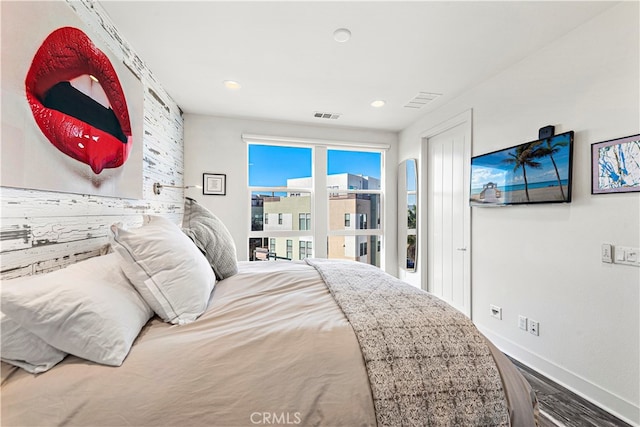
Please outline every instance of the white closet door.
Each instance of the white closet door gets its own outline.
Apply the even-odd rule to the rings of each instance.
[[[469,250],[470,228],[470,218],[468,173],[470,158],[470,121],[461,123],[425,137],[423,141],[426,146],[423,152],[427,154],[427,186],[426,210],[427,214],[427,274],[428,290],[446,301],[470,317],[471,309],[470,256]]]

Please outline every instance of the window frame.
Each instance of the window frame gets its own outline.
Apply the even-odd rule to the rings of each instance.
[[[310,193],[311,200],[311,217],[313,218],[310,230],[285,230],[255,231],[251,230],[251,223],[247,227],[249,231],[248,238],[263,237],[291,237],[301,239],[311,237],[313,257],[322,258],[328,258],[329,242],[329,236],[376,236],[378,241],[382,248],[380,258],[380,267],[384,269],[385,259],[385,224],[386,220],[385,199],[386,176],[385,172],[386,154],[391,146],[387,144],[335,141],[267,136],[247,134],[243,134],[242,139],[248,145],[267,145],[288,147],[311,148],[312,166],[311,188],[268,187],[260,186],[248,186],[248,205],[251,206],[250,200],[253,193],[259,192]],[[377,194],[380,199],[379,228],[331,230],[329,224],[330,192],[335,190],[327,189],[328,154],[329,150],[376,152],[380,154],[380,190],[370,189],[361,190],[351,189],[341,189],[337,192],[345,194]],[[247,151],[247,183],[249,174],[248,149]]]

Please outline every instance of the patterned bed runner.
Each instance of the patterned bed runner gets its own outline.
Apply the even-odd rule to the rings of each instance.
[[[467,317],[436,297],[403,282],[372,266],[357,262],[319,259],[306,259],[320,273],[331,293],[353,327],[361,348],[369,378],[378,426],[402,425],[407,426],[509,426],[509,417],[500,375],[483,337]]]

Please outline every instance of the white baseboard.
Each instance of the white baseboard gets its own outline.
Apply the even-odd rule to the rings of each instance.
[[[640,406],[604,389],[582,377],[534,353],[514,342],[478,325],[478,329],[503,352],[553,381],[615,416],[633,426],[640,427]]]

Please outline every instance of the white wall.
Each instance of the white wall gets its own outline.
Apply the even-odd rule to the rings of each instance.
[[[640,118],[638,2],[623,2],[533,55],[523,60],[423,118],[401,133],[398,159],[420,158],[420,133],[467,109],[473,108],[473,156],[535,139],[539,128],[549,124],[556,125],[556,133],[575,129],[573,200],[571,204],[472,209],[472,308],[474,322],[504,351],[634,424],[639,424],[640,378],[639,328],[640,268],[600,263],[600,245],[605,242],[640,248],[640,193],[590,195],[590,145],[595,142],[640,133]],[[540,335],[536,337],[517,328],[518,314],[540,321]],[[489,317],[489,304],[502,306],[503,321]]]
[[[239,260],[248,260],[248,241],[250,218],[247,163],[247,145],[242,139],[242,134],[253,134],[269,136],[318,139],[335,141],[390,144],[392,148],[385,153],[386,162],[384,170],[388,195],[384,208],[386,237],[385,246],[385,270],[393,274],[397,273],[396,246],[396,202],[395,198],[397,159],[397,134],[390,132],[373,131],[320,126],[313,126],[280,122],[235,118],[228,118],[186,114],[184,118],[185,122],[185,175],[184,180],[187,185],[202,183],[202,173],[206,172],[227,174],[227,196],[205,196],[197,189],[186,189],[186,195],[195,199],[213,212],[226,224],[235,240]]]

